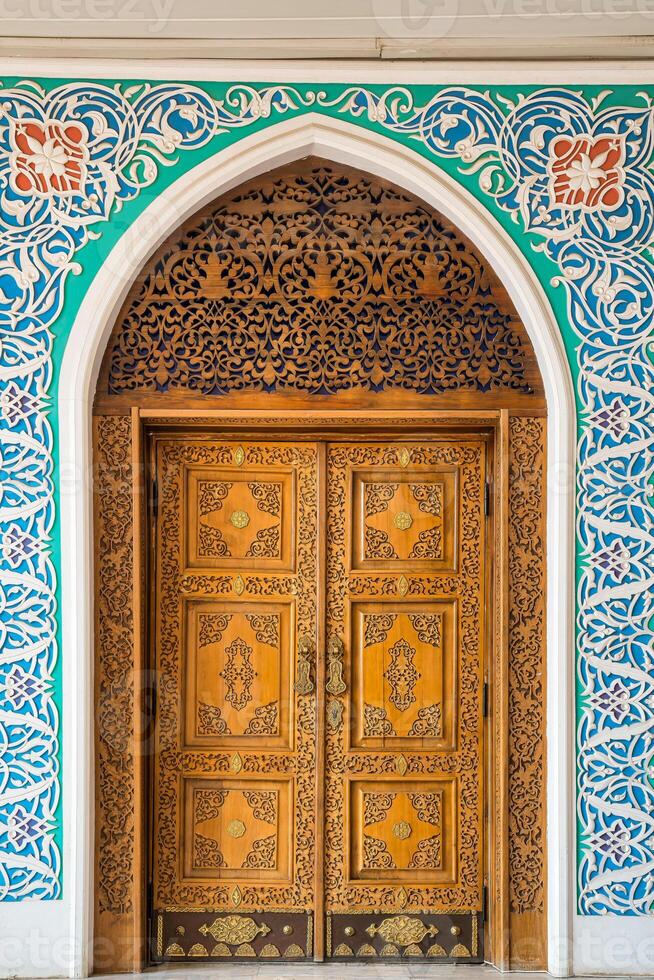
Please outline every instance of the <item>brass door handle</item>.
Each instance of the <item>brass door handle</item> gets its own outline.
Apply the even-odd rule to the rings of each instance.
[[[301,695],[306,695],[311,694],[314,690],[314,681],[312,677],[312,667],[314,648],[313,640],[308,636],[302,636],[298,638],[297,659],[297,674],[294,688],[297,693]]]
[[[327,672],[327,677],[326,688],[327,692],[335,696],[343,694],[346,690],[346,685],[343,674],[344,666],[344,645],[340,637],[333,635],[330,639],[328,645]]]

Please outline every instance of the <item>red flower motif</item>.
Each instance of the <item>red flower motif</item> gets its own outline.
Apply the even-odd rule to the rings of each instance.
[[[84,126],[78,123],[62,123],[54,121],[23,120],[15,121],[11,135],[13,150],[11,157],[12,185],[17,192],[23,195],[32,193],[45,196],[53,194],[73,194],[83,189],[86,173],[86,166],[89,156],[86,144],[87,134]]]
[[[588,135],[574,137],[562,136],[553,141],[548,166],[550,195],[552,204],[570,208],[581,208],[585,210],[613,210],[621,204],[624,196],[623,188],[624,180],[625,144],[621,137],[603,135],[595,138]]]

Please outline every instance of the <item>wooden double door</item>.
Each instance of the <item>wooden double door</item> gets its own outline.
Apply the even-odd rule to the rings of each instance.
[[[485,633],[485,442],[481,436],[452,434],[403,440],[368,437],[360,441],[232,440],[211,436],[160,434],[153,441],[156,512],[153,525],[151,622],[157,686],[156,725],[152,781],[151,946],[153,960],[263,958],[291,960],[420,957],[476,962],[483,958],[483,690]]]

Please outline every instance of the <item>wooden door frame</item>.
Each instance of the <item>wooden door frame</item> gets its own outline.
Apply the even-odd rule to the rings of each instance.
[[[492,478],[488,538],[489,596],[486,676],[489,682],[489,708],[485,742],[486,805],[484,866],[488,884],[487,960],[500,969],[530,966],[543,969],[546,962],[545,895],[541,895],[541,913],[516,911],[510,865],[512,821],[509,804],[512,770],[510,750],[515,711],[510,702],[510,651],[522,638],[524,623],[511,609],[517,603],[511,568],[512,529],[522,517],[511,486],[512,434],[531,425],[537,436],[538,463],[532,474],[541,536],[538,575],[545,589],[545,413],[543,409],[470,411],[408,410],[315,411],[294,409],[273,411],[211,410],[199,415],[191,410],[132,408],[131,415],[95,416],[94,441],[98,487],[95,510],[96,624],[96,702],[101,705],[108,667],[115,672],[103,629],[111,612],[102,591],[102,538],[115,494],[115,451],[104,452],[107,434],[119,427],[122,446],[120,483],[131,499],[120,559],[131,586],[131,616],[123,638],[132,651],[130,663],[122,665],[116,698],[122,694],[131,725],[131,740],[122,763],[130,768],[133,779],[127,825],[116,827],[107,822],[107,809],[116,808],[110,785],[122,778],[119,762],[96,729],[96,892],[95,926],[97,971],[145,968],[148,962],[147,937],[149,840],[148,801],[148,701],[151,690],[147,641],[148,470],[145,452],[150,430],[210,432],[228,438],[271,438],[271,430],[294,438],[351,438],[355,424],[357,437],[413,439],[422,434],[485,432],[490,440],[488,463]],[[544,740],[544,702],[545,630],[543,598],[539,623],[534,626],[540,654],[539,709]],[[545,866],[544,746],[542,747],[538,789],[543,871]],[[118,878],[107,862],[116,856],[111,846],[123,830],[121,846],[130,849]],[[531,959],[518,951],[519,943],[528,944],[534,929],[539,930],[538,953]],[[323,916],[316,913],[317,955],[322,949]]]

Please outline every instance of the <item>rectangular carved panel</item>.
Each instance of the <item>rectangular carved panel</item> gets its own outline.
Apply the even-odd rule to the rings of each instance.
[[[423,883],[453,884],[456,880],[456,778],[445,777],[437,780],[385,779],[351,779],[346,786],[348,820],[350,829],[349,848],[349,881],[368,880],[378,882],[419,881]]]
[[[292,747],[292,718],[293,651],[296,647],[294,624],[294,602],[192,601],[184,602],[186,625],[185,741],[187,746],[245,746]]]
[[[210,470],[193,467],[188,469],[185,498],[186,502],[187,560],[189,568],[224,568],[292,570],[294,551],[294,481],[292,470],[278,470],[271,476],[257,469],[214,468]]]
[[[351,606],[351,652],[353,725],[351,731],[352,747],[373,748],[390,747],[401,748],[454,747],[454,729],[457,675],[456,660],[456,604],[450,601],[409,602],[397,599],[386,598],[380,601],[367,603],[353,602]]]
[[[408,570],[453,568],[456,545],[457,522],[452,519],[456,492],[455,471],[433,470],[430,474],[410,469],[399,471],[381,467],[373,469],[352,470],[352,543],[351,568],[365,570],[383,569],[394,570]]]
[[[292,823],[294,787],[290,779],[269,780],[233,777],[216,779],[184,779],[182,789],[184,817],[184,832],[182,836],[182,865],[184,878],[266,881],[272,880],[289,882],[291,875],[290,862],[293,842]]]

